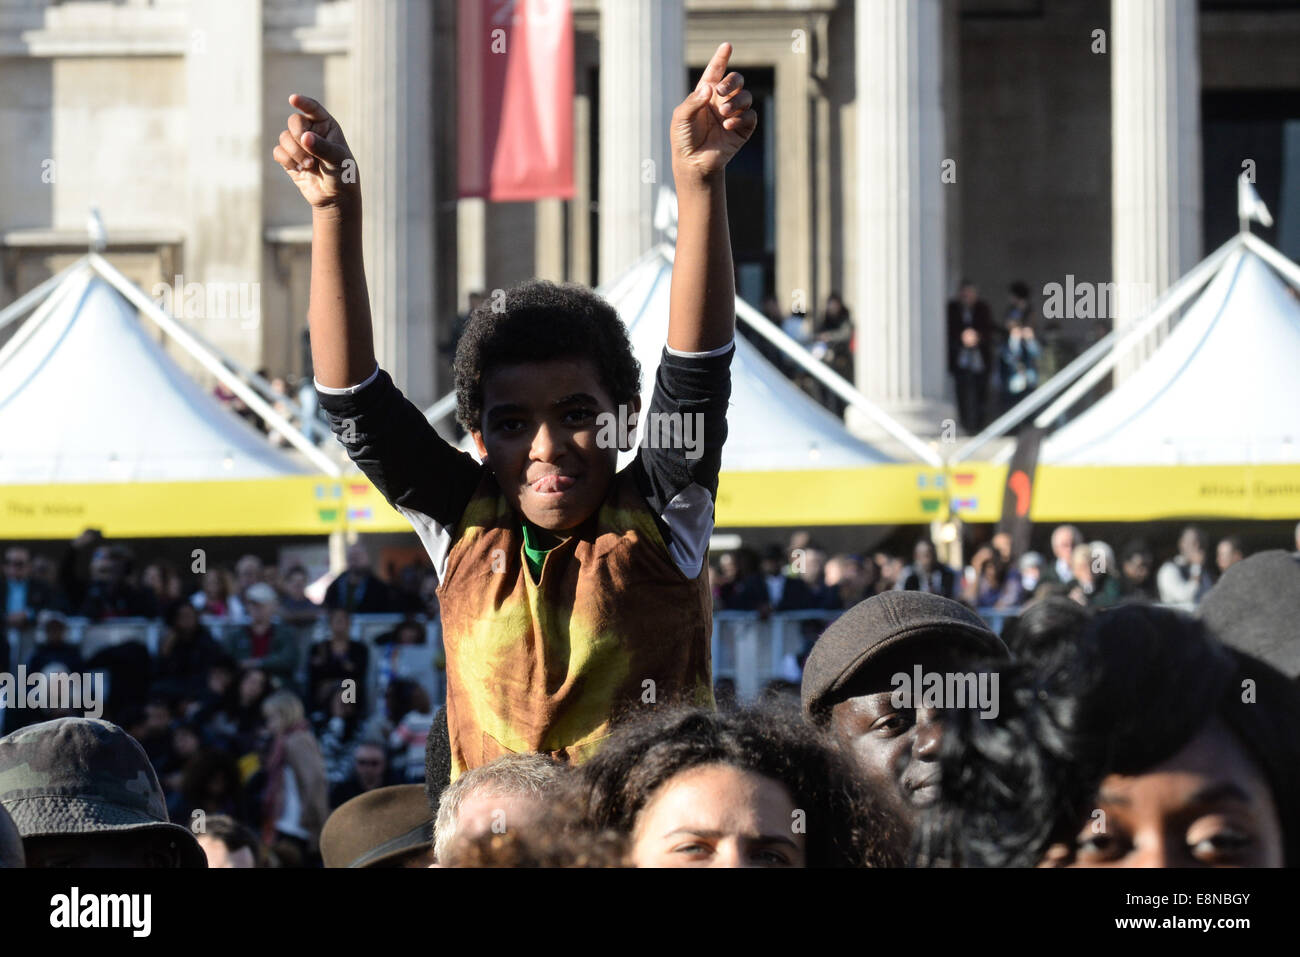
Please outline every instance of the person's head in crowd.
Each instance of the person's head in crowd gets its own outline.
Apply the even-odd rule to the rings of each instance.
[[[1300,688],[1263,661],[1222,646],[1199,621],[1172,610],[1144,605],[1128,605],[1100,612],[1086,624],[1077,640],[1052,642],[1042,657],[1010,671],[1001,715],[989,722],[955,714],[943,748],[944,797],[927,823],[933,843],[921,842],[923,859],[974,866],[1139,867],[1296,866],[1300,859]]]
[[[394,643],[400,645],[414,645],[426,643],[426,629],[424,624],[414,619],[406,618],[395,627],[393,639]]]
[[[260,668],[246,668],[240,674],[237,688],[239,705],[243,708],[258,708],[270,691],[270,684],[266,672]]]
[[[260,558],[251,554],[243,555],[235,564],[235,572],[237,587],[240,593],[245,593],[253,586],[263,582],[263,564]]]
[[[191,808],[199,808],[214,811],[227,809],[234,810],[240,806],[242,791],[239,769],[235,757],[225,751],[206,749],[197,752],[185,765],[182,771],[180,788],[183,800]]]
[[[162,787],[141,745],[118,726],[99,719],[62,718],[25,727],[0,739],[0,802],[22,835],[27,867],[205,867],[205,858],[193,835],[185,828],[169,823]]]
[[[1079,545],[1083,543],[1083,536],[1079,529],[1072,525],[1062,525],[1054,529],[1051,536],[1051,545],[1052,553],[1059,562],[1070,563],[1075,549]]]
[[[837,554],[827,560],[823,575],[824,584],[838,593],[843,606],[847,607],[867,596],[878,579],[879,571],[872,560],[868,559],[870,567],[854,554]]]
[[[283,592],[283,581],[280,569],[277,564],[266,564],[263,569],[261,579],[262,583],[269,585],[279,594]]]
[[[1125,584],[1132,589],[1148,586],[1152,572],[1154,562],[1153,555],[1148,545],[1143,540],[1132,540],[1125,545],[1122,552],[1121,567]]]
[[[308,584],[308,572],[302,565],[292,565],[285,573],[282,579],[282,589],[285,596],[291,600],[300,601],[306,599],[305,590]]]
[[[1178,553],[1188,564],[1204,568],[1206,563],[1208,546],[1208,538],[1202,529],[1194,525],[1188,525],[1181,534],[1178,543]]]
[[[354,773],[357,781],[363,791],[373,790],[383,785],[387,769],[387,752],[382,742],[377,740],[362,741],[356,748],[353,757]]]
[[[779,545],[771,544],[763,550],[760,566],[762,574],[767,577],[782,576],[785,572],[788,552]]]
[[[784,711],[744,710],[722,713],[702,710],[663,708],[621,726],[596,755],[577,768],[572,782],[575,801],[587,825],[596,831],[611,830],[627,836],[629,864],[639,867],[830,867],[889,866],[898,862],[901,836],[897,824],[856,773],[851,759],[827,736]]]
[[[1001,636],[1016,659],[1045,657],[1058,643],[1074,640],[1091,617],[1092,611],[1077,602],[1058,595],[1036,599],[1026,606],[1018,618],[1008,622]]]
[[[738,573],[738,558],[736,552],[729,551],[721,554],[718,560],[718,569],[722,582],[732,582],[736,581]]]
[[[1262,659],[1294,680],[1300,680],[1300,643],[1296,639],[1297,624],[1300,620],[1300,554],[1277,549],[1259,552],[1233,565],[1205,595],[1198,609],[1198,614],[1215,636],[1229,646]]]
[[[978,286],[972,281],[968,279],[962,279],[959,284],[958,297],[963,306],[972,307],[978,302],[979,296]]]
[[[800,529],[792,532],[789,539],[788,552],[792,553],[797,550],[806,549],[813,546],[812,534],[809,530]]]
[[[425,613],[432,618],[438,617],[440,608],[437,592],[439,581],[436,573],[427,570],[421,577],[419,595]]]
[[[432,815],[422,786],[418,784],[386,786],[364,792],[345,802],[332,812],[325,822],[320,841],[322,859],[327,868],[396,868],[427,867],[432,863],[433,829]]]
[[[31,558],[30,567],[30,579],[43,582],[53,588],[58,585],[58,566],[49,556],[37,554]]]
[[[973,611],[958,602],[930,593],[892,591],[867,599],[845,612],[818,638],[805,663],[802,687],[804,713],[813,725],[828,728],[856,757],[862,777],[908,827],[913,826],[922,810],[938,799],[940,782],[939,747],[944,733],[941,702],[926,703],[920,687],[905,695],[903,677],[909,689],[916,675],[970,673],[972,659],[1007,656],[1006,646]],[[984,678],[985,688],[992,688],[992,678]]]
[[[347,573],[354,579],[361,579],[370,572],[372,563],[368,549],[363,543],[357,542],[350,546],[346,553]]]
[[[1298,522],[1294,530],[1294,534],[1293,534],[1295,550],[1300,553],[1300,522]]]
[[[1219,540],[1216,550],[1216,563],[1220,572],[1225,572],[1233,565],[1241,561],[1245,558],[1243,543],[1238,536],[1232,535]]]
[[[999,531],[992,536],[990,543],[993,548],[1001,557],[1004,563],[1010,565],[1013,558],[1013,540],[1011,534],[1005,531]]]
[[[230,584],[226,574],[223,570],[214,568],[205,573],[202,577],[201,588],[208,603],[224,606],[230,596]]]
[[[348,609],[339,607],[332,610],[329,614],[329,637],[332,642],[346,645],[351,639],[351,629],[352,619]]]
[[[280,689],[269,695],[262,703],[262,713],[267,729],[274,736],[285,735],[305,727],[305,713],[301,699],[293,692],[287,689]]]
[[[29,580],[31,568],[30,552],[23,546],[10,546],[4,551],[3,577],[9,581],[22,582]]]
[[[66,615],[59,611],[51,609],[45,609],[37,614],[37,626],[41,636],[42,644],[48,647],[58,647],[64,644],[67,636],[68,626]]]
[[[22,868],[26,866],[22,840],[20,833],[6,810],[0,805],[0,869]]]
[[[827,559],[825,551],[813,543],[801,550],[797,550],[793,567],[797,574],[809,584],[814,586],[819,585],[823,582]]]
[[[454,842],[445,862],[440,862],[435,866],[463,868],[619,868],[627,866],[626,837],[610,830],[596,832],[584,827],[557,808],[547,808],[539,818],[526,828],[517,828],[498,833],[488,830]]]
[[[434,858],[441,863],[446,863],[456,842],[472,838],[484,832],[504,833],[511,829],[524,828],[539,815],[546,802],[552,798],[565,769],[545,754],[513,754],[464,772],[442,792],[434,827]]]
[[[164,603],[176,601],[181,598],[182,586],[180,576],[176,569],[170,562],[162,561],[154,561],[147,564],[141,575],[141,584],[152,591],[157,598]]]
[[[1020,574],[1021,585],[1026,594],[1032,594],[1041,580],[1043,569],[1043,558],[1038,552],[1030,551],[1022,555],[1017,566]]]
[[[205,815],[203,829],[194,836],[206,855],[208,868],[222,869],[229,868],[256,868],[261,858],[259,841],[249,828],[227,815],[221,814]]]
[[[172,719],[171,709],[169,700],[160,694],[152,694],[145,702],[143,712],[143,722],[142,727],[143,735],[149,738],[167,736],[170,730]]]
[[[175,638],[183,642],[193,639],[199,631],[200,625],[199,611],[189,602],[182,602],[171,606],[163,620]]]
[[[202,746],[202,736],[199,728],[194,724],[182,721],[177,723],[172,729],[171,742],[171,751],[174,756],[183,761],[192,757],[197,754]]]
[[[93,550],[89,569],[91,581],[102,584],[109,584],[118,582],[124,573],[120,554],[112,545],[100,544]]]
[[[598,442],[596,421],[603,413],[640,412],[641,369],[616,310],[585,287],[532,280],[509,288],[500,300],[473,313],[455,350],[456,418],[468,431],[481,458],[490,463],[509,505],[538,527],[550,532],[567,532],[594,512],[606,493],[617,464],[616,443]],[[595,400],[588,421],[562,430],[565,442],[555,450],[569,459],[564,471],[576,477],[562,503],[551,502],[536,489],[556,472],[527,458],[540,425],[550,421],[557,430],[564,398],[587,395]],[[507,430],[502,427],[523,418],[528,428]]]
[[[923,574],[932,571],[936,564],[936,551],[933,542],[927,538],[922,538],[915,543],[913,550],[913,565],[916,571]]]
[[[883,553],[879,553],[874,557],[880,570],[880,581],[878,590],[883,591],[893,588],[900,578],[905,564],[902,558],[898,556],[893,556]]]
[[[1074,579],[1078,582],[1085,585],[1093,585],[1095,580],[1094,567],[1096,557],[1092,545],[1082,542],[1073,549],[1070,559],[1070,568]],[[1096,572],[1100,573],[1102,569],[1098,568]]]
[[[262,582],[257,582],[246,590],[244,597],[248,614],[254,627],[265,628],[270,624],[276,613],[278,605],[278,596],[272,587]]]
[[[236,687],[237,668],[233,661],[224,656],[209,664],[204,677],[207,694],[214,700],[226,699]]]

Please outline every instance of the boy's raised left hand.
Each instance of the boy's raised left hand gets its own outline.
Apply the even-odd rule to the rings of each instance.
[[[736,72],[726,72],[732,50],[731,43],[722,43],[715,53],[696,88],[673,112],[671,137],[675,178],[687,172],[706,177],[722,172],[730,160],[750,137],[756,126],[758,116],[752,108],[753,95],[744,89],[744,77]]]

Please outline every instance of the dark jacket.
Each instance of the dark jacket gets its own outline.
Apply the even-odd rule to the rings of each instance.
[[[972,308],[971,326],[980,336],[979,348],[984,364],[984,371],[986,375],[993,369],[994,347],[994,325],[989,307],[983,300],[979,300]],[[962,347],[961,334],[964,328],[962,304],[957,300],[951,300],[948,305],[947,319],[948,367],[950,373],[956,373],[958,369],[958,356]]]
[[[24,605],[30,624],[34,623],[37,615],[40,611],[49,609],[65,610],[62,597],[44,581],[29,578],[26,582],[27,587]],[[9,581],[0,574],[0,619],[6,614],[9,590]]]
[[[349,580],[348,573],[344,572],[329,585],[325,597],[324,604],[328,609],[344,608],[353,613],[387,613],[396,609],[387,585],[372,573],[368,573],[357,586],[353,586]]]

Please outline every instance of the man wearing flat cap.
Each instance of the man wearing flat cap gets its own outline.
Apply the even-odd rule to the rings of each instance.
[[[22,838],[27,867],[142,867],[155,868],[206,867],[206,856],[189,829],[169,822],[162,787],[141,745],[118,726],[104,720],[67,717],[28,726],[0,739],[0,804],[12,819]]]
[[[938,762],[943,706],[954,704],[921,694],[914,679],[921,676],[952,688],[946,677],[972,673],[975,661],[1008,658],[1007,648],[974,612],[957,602],[935,594],[910,591],[890,591],[867,599],[850,608],[825,631],[808,655],[802,681],[802,698],[805,717],[817,726],[829,727],[855,755],[866,779],[908,827],[914,826],[922,810],[938,800],[940,777]]]

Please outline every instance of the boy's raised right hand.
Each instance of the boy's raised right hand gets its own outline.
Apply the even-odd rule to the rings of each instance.
[[[273,151],[274,158],[286,171],[305,199],[316,209],[330,209],[359,198],[359,181],[356,165],[339,124],[318,101],[302,95],[294,94],[289,97],[289,104],[299,111],[288,117],[286,129],[281,132],[278,144]]]

